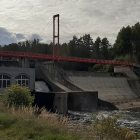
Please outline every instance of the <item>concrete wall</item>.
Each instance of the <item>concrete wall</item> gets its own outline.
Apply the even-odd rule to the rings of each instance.
[[[68,112],[68,108],[67,103],[68,93],[66,92],[58,92],[56,93],[55,94],[54,100],[54,104],[53,108],[57,111],[62,114],[66,114]]]
[[[33,106],[37,105],[39,108],[45,107],[49,112],[50,110],[53,111],[53,105],[54,101],[55,93],[51,93],[37,92],[32,92],[32,96],[33,94],[35,98],[34,101]]]
[[[133,67],[123,66],[116,66],[114,67],[114,71],[115,73],[120,72],[118,73],[124,72],[128,72],[133,71]]]
[[[29,68],[18,68],[4,67],[0,67],[0,74],[7,74],[11,76],[10,82],[12,85],[15,81],[15,77],[21,74],[25,74],[25,75],[29,76],[29,87],[32,92],[35,88],[35,69]],[[0,88],[0,93],[3,93],[5,89],[6,88]]]
[[[45,61],[47,62],[42,62],[42,64],[48,73],[51,79],[58,82],[63,85],[69,89],[73,91],[85,91],[81,88],[83,87],[79,87],[72,83],[68,78],[64,70],[60,68],[59,67],[57,63],[53,63],[52,61]]]
[[[134,93],[139,96],[140,96],[140,85],[138,77],[133,71],[136,71],[136,67],[135,69],[131,67],[120,66],[116,66],[115,68],[114,66],[114,72],[118,73],[119,72],[125,73],[127,77],[127,82],[128,80],[129,85]],[[138,67],[137,72],[139,72],[139,68]]]
[[[5,60],[0,60],[0,67],[19,67],[19,62],[17,61],[13,61],[7,60],[3,61]]]
[[[62,76],[64,76],[63,73],[59,72],[58,68],[51,62],[45,62],[45,64],[44,66],[44,62],[37,62],[36,65],[36,78],[38,79],[42,79],[47,82],[46,83],[52,87],[53,91],[52,93],[55,93],[54,105],[53,109],[57,110],[61,113],[67,113],[67,109],[75,110],[80,111],[92,111],[96,109],[97,108],[98,96],[98,92],[94,92],[84,91],[73,84],[67,80]],[[73,91],[72,93],[72,90],[80,90],[78,91]],[[63,84],[63,85],[61,84],[62,82]],[[67,101],[68,99],[68,102]],[[67,105],[68,104],[68,107]]]
[[[68,93],[66,92],[52,92],[48,93],[38,92],[32,92],[32,93],[35,97],[35,99],[33,105],[37,105],[40,108],[44,107],[49,111],[57,112],[62,114],[66,114],[68,111],[67,103]]]
[[[68,89],[62,85],[57,82],[53,80],[52,80],[51,76],[47,70],[42,66],[40,62],[36,62],[35,67],[35,76],[37,80],[44,80],[50,87],[51,85],[52,90],[55,92],[61,92],[68,91]]]
[[[98,98],[101,100],[100,105],[103,106],[107,106],[108,101],[109,102],[115,104],[119,102],[122,103],[128,101],[134,100],[138,98],[138,96],[133,92],[131,87],[130,87],[126,77],[125,76],[124,78],[125,74],[120,74],[120,72],[115,74],[110,73],[106,73],[88,72],[70,71],[65,71],[69,79],[74,83],[80,87],[81,87],[86,91],[98,91]],[[130,73],[133,74],[133,72]]]
[[[97,109],[98,97],[98,92],[83,92],[77,91],[75,92],[53,92],[47,93],[37,92],[33,92],[31,93],[35,95],[35,100],[33,105],[36,105],[41,108],[41,107],[45,107],[48,111],[49,110],[63,114],[65,114],[69,111],[67,110],[82,111],[86,111],[90,112],[95,110]]]
[[[95,111],[93,110],[97,109],[98,97],[98,93],[96,90],[95,92],[89,91],[80,91],[82,92],[78,91],[80,92],[68,92],[68,108],[69,110],[82,111]]]

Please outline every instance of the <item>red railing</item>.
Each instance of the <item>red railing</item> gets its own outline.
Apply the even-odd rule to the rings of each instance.
[[[36,59],[49,60],[53,60],[58,61],[56,60],[63,61],[79,62],[85,63],[89,63],[104,64],[117,65],[132,66],[133,66],[133,63],[125,62],[121,62],[106,60],[90,59],[86,58],[70,57],[64,56],[60,56],[58,57],[53,55],[47,54],[31,53],[23,52],[7,51],[0,51],[0,57],[8,57],[23,58]]]

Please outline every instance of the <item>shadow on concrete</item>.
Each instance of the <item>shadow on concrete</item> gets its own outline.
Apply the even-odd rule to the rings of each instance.
[[[32,96],[33,94],[35,98],[34,101],[33,106],[36,106],[40,108],[44,107],[45,108],[49,111],[53,111],[53,105],[55,94],[54,93],[50,93],[38,92],[32,92]]]
[[[118,110],[118,108],[112,103],[99,99],[98,100],[98,104],[97,102],[98,108],[98,109],[102,109],[113,110]]]

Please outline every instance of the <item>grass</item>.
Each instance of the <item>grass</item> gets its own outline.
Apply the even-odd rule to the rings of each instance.
[[[0,104],[0,138],[2,138],[4,140],[83,140],[79,133],[71,133],[73,132],[68,129],[68,118],[60,117],[54,114],[52,114],[44,109],[40,115],[35,114],[34,112],[37,112],[37,108],[28,107],[30,108],[24,107],[19,108],[13,107],[5,107],[4,105]]]
[[[63,117],[59,117],[55,114],[52,114],[44,109],[43,108],[41,114],[35,114],[35,112],[38,112],[38,108],[34,107],[18,107],[18,108],[13,106],[11,107],[7,107],[2,104],[0,104],[0,139],[5,140],[133,140],[136,138],[133,132],[126,128],[123,128],[116,124],[116,118],[114,119],[107,117],[109,118],[104,118],[101,120],[97,120],[92,124],[90,128],[85,128],[85,129],[79,125],[80,126],[72,126],[72,128],[69,127],[69,123],[68,118]]]

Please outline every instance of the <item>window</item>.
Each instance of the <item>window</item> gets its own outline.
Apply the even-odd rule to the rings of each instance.
[[[6,88],[10,86],[10,76],[6,74],[0,74],[0,88]]]
[[[29,87],[29,76],[25,75],[26,74],[23,74],[16,76],[16,79],[15,77],[17,84],[27,87]]]

